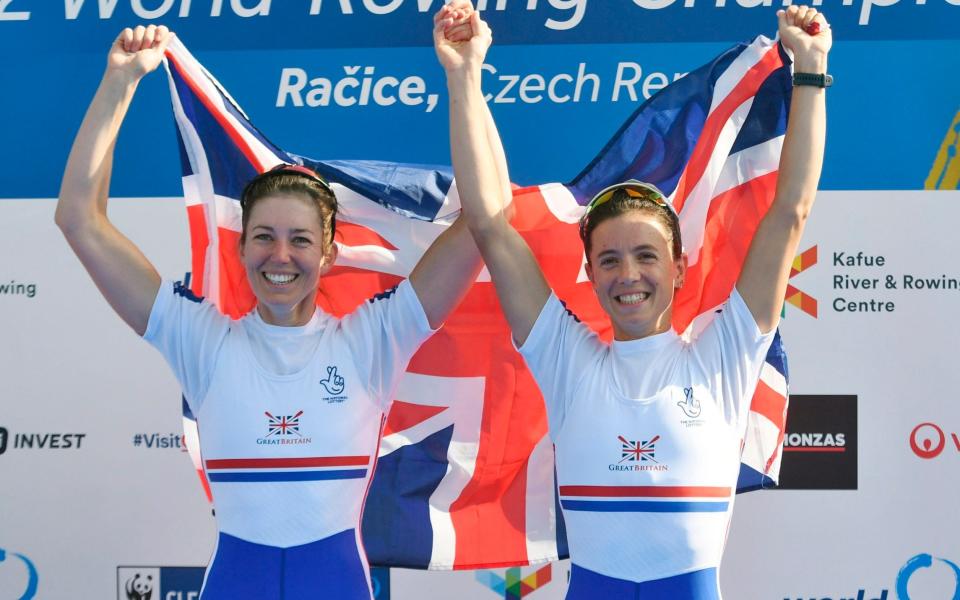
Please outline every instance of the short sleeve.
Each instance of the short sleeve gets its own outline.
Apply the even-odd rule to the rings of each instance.
[[[714,366],[719,372],[722,398],[718,399],[726,420],[731,423],[743,423],[757,385],[766,354],[775,335],[775,329],[765,334],[761,332],[753,316],[739,292],[735,289],[711,324],[707,326],[694,343],[701,357],[716,356],[713,360],[707,359],[707,363],[719,361]]]
[[[562,426],[573,399],[577,396],[577,388],[584,373],[595,368],[600,361],[607,347],[591,329],[580,321],[552,292],[523,344],[518,348],[540,389],[545,401],[551,438],[555,440]]]
[[[341,328],[360,373],[369,373],[368,390],[383,410],[387,410],[392,399],[391,394],[413,355],[417,350],[433,333],[421,303],[409,281],[405,280],[396,287],[374,296],[341,320]]]
[[[158,291],[143,338],[163,355],[176,377],[193,414],[197,415],[210,383],[212,371],[220,348],[230,327],[230,319],[222,314],[209,302],[195,295],[181,284],[164,281]]]

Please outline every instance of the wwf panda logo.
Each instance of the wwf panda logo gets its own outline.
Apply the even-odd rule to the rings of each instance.
[[[152,575],[143,576],[142,574],[138,573],[131,578],[127,580],[125,588],[127,600],[151,600],[153,589]]]

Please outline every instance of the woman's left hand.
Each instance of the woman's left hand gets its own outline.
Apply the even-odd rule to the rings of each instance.
[[[785,10],[777,11],[780,39],[784,46],[794,53],[795,70],[802,72],[824,72],[826,67],[826,58],[832,46],[832,31],[824,16],[813,7],[792,5]]]
[[[458,70],[469,66],[478,68],[483,62],[492,40],[492,34],[490,29],[473,8],[469,0],[456,0],[441,8],[434,17],[434,45],[440,63],[448,72]]]

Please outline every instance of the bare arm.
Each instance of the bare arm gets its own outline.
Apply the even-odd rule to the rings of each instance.
[[[823,162],[826,128],[825,89],[811,86],[794,86],[788,124],[781,155],[779,174],[774,201],[758,227],[736,286],[762,332],[768,332],[777,326],[789,275],[789,271],[815,198]],[[826,73],[828,53],[832,43],[831,33],[823,17],[814,8],[790,6],[786,11],[778,11],[780,36],[784,45],[794,52],[795,72]],[[821,25],[821,32],[812,36],[802,30],[815,20]]]
[[[105,298],[123,320],[141,336],[145,332],[150,312],[160,284],[160,276],[139,249],[110,222],[107,215],[107,203],[115,142],[122,122],[141,78],[158,66],[171,34],[163,27],[124,29],[110,49],[107,69],[75,139],[68,159],[61,186],[55,221],[78,257]]]
[[[446,71],[450,101],[451,152],[463,210],[463,216],[490,272],[504,312],[517,344],[523,344],[550,294],[550,289],[536,260],[525,241],[509,223],[504,210],[510,199],[509,179],[498,134],[481,92],[481,68],[490,39],[490,30],[475,12],[471,22],[475,38],[458,47],[437,43],[437,52]]]
[[[410,274],[409,279],[423,307],[431,328],[438,328],[461,301],[475,280],[482,266],[480,255],[461,214],[454,224],[441,234],[431,245]],[[434,35],[444,39],[444,24],[449,25],[463,16],[464,1],[460,0],[441,8],[434,19]],[[471,7],[467,1],[464,6]]]

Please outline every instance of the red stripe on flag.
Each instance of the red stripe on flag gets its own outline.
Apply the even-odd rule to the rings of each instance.
[[[787,403],[787,398],[782,394],[770,387],[761,379],[758,384],[751,403],[750,410],[759,414],[771,421],[771,423],[782,431],[785,426]]]
[[[750,180],[715,197],[711,202],[706,219],[703,238],[703,243],[697,263],[688,268],[683,287],[677,293],[673,308],[672,323],[675,330],[683,332],[693,319],[704,312],[725,302],[733,289],[757,227],[774,199],[778,172],[774,171]]]
[[[563,496],[614,497],[729,497],[732,491],[731,487],[691,486],[559,486],[559,493]]]
[[[339,220],[336,225],[335,236],[336,241],[348,246],[371,245],[379,246],[395,252],[398,248],[392,244],[372,229],[359,225]]]
[[[382,435],[385,436],[410,428],[448,409],[448,407],[423,405],[394,400],[391,407],[384,431]]]
[[[191,267],[192,271],[191,289],[195,295],[202,296],[206,294],[204,277],[206,265],[206,256],[209,249],[210,241],[208,233],[208,226],[206,212],[206,207],[202,204],[187,206],[187,212],[190,235],[191,253]]]
[[[526,512],[527,465],[534,448],[547,432],[546,415],[541,395],[522,358],[513,350],[508,327],[491,283],[473,285],[465,299],[448,318],[445,326],[425,343],[409,363],[408,372],[445,377],[485,377],[484,396],[477,455],[473,476],[450,507],[449,514],[456,533],[454,568],[489,568],[518,564],[527,561]],[[575,280],[581,252],[569,253],[569,248],[578,246],[576,227],[559,223],[546,208],[537,188],[527,188],[516,193],[521,231],[550,277],[568,283]],[[568,254],[544,256],[543,248],[559,247]],[[508,557],[508,563],[490,563],[493,556]],[[539,228],[531,233],[525,228],[535,222]]]
[[[754,96],[761,85],[774,70],[784,66],[776,43],[764,55],[745,75],[713,111],[708,116],[686,167],[678,182],[673,202],[675,209],[680,212],[689,194],[700,180],[715,150],[716,143],[723,128],[734,111],[746,101]]]
[[[370,462],[370,456],[341,456],[335,457],[280,458],[272,459],[212,459],[206,461],[206,469],[211,470],[222,469],[263,468],[329,467],[336,466],[367,466]]]
[[[190,87],[194,94],[207,109],[256,170],[261,173],[267,169],[257,158],[255,154],[244,139],[224,115],[221,108],[216,106],[210,99],[191,78],[172,52],[168,50],[165,55],[168,60],[176,69],[186,84]]]
[[[256,299],[250,288],[245,269],[241,262],[239,255],[239,233],[219,226],[218,230],[220,302],[219,306],[221,311],[234,319],[238,319],[250,312],[256,304]]]

